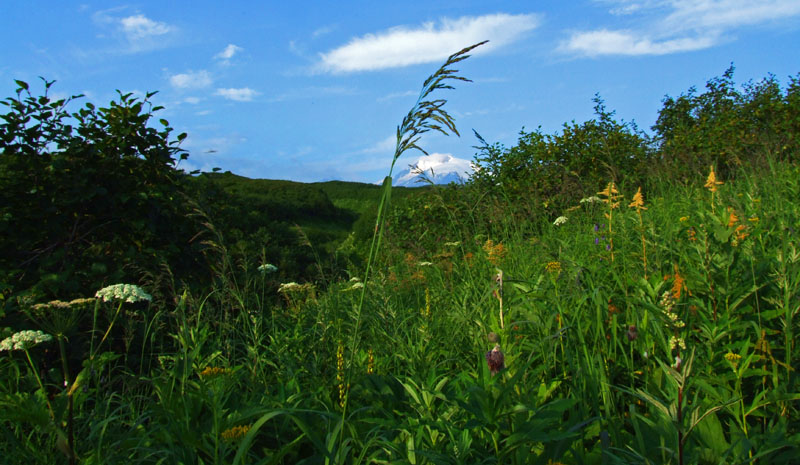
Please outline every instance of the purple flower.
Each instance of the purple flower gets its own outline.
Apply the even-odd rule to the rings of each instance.
[[[606,245],[606,250],[609,251],[611,250],[611,245],[609,244]]]
[[[595,223],[594,226],[594,231],[597,232],[598,232],[599,228],[599,225]]]
[[[599,238],[595,237],[594,241],[595,245],[598,245],[599,243]]]

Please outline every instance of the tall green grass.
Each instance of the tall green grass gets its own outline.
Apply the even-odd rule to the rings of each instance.
[[[57,304],[29,309],[28,320],[0,333],[0,339],[26,329],[43,329],[57,338],[0,353],[0,457],[9,463],[156,463],[165,464],[374,463],[453,464],[498,463],[540,464],[669,463],[795,463],[800,453],[800,431],[797,334],[800,305],[800,215],[795,203],[800,193],[800,168],[777,161],[759,171],[743,170],[709,191],[708,172],[692,173],[695,184],[660,183],[634,202],[639,185],[614,185],[616,191],[565,208],[557,224],[534,217],[524,221],[498,207],[491,222],[484,221],[480,195],[456,202],[445,191],[430,188],[415,214],[436,219],[425,232],[396,221],[385,223],[392,178],[386,180],[367,266],[354,280],[333,282],[324,293],[284,285],[284,304],[273,305],[265,293],[276,287],[273,273],[246,270],[235,279],[225,276],[236,265],[220,243],[219,285],[202,295],[182,294],[168,307],[118,300]],[[420,100],[399,129],[394,163],[425,129],[456,131],[438,100],[424,100],[453,75],[449,66],[466,57],[466,48],[426,81]],[[490,332],[498,335],[506,367],[493,376],[486,363]],[[431,247],[415,248],[412,242],[436,234]]]

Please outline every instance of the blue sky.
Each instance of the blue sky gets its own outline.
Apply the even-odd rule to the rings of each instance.
[[[182,146],[191,153],[183,168],[209,170],[214,166],[253,178],[287,179],[306,182],[336,179],[374,183],[386,175],[391,162],[396,127],[416,100],[422,82],[451,54],[475,42],[491,40],[457,68],[473,83],[456,83],[456,90],[443,92],[462,138],[427,133],[420,145],[461,168],[475,154],[473,128],[488,141],[513,145],[522,127],[553,133],[570,120],[581,122],[593,117],[592,97],[598,92],[620,120],[633,121],[649,132],[665,95],[675,96],[722,74],[733,62],[736,83],[760,79],[772,72],[783,85],[800,72],[800,0],[625,0],[565,1],[301,2],[140,1],[136,3],[3,0],[0,18],[0,98],[14,96],[14,79],[27,80],[38,93],[42,88],[37,76],[57,81],[50,93],[62,97],[83,92],[86,96],[69,107],[75,111],[87,101],[101,106],[116,98],[116,89],[138,95],[159,90],[153,101],[166,107],[157,117],[168,119],[176,131],[190,134]],[[397,168],[418,162],[418,153],[405,154]]]

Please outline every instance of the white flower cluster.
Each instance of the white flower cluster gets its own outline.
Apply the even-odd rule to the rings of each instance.
[[[601,201],[603,200],[596,196],[589,196],[591,197],[584,198],[580,200],[581,205],[582,204],[587,203],[592,203],[603,202]]]
[[[291,282],[287,283],[283,283],[279,286],[278,293],[285,293],[299,290],[302,286],[295,282]]]
[[[552,223],[556,226],[559,226],[567,222],[568,220],[569,219],[565,216],[560,216]]]
[[[101,299],[105,302],[116,300],[132,303],[143,301],[152,301],[152,296],[148,294],[138,286],[129,284],[116,284],[103,288],[96,293],[95,297]]]
[[[275,272],[279,269],[277,267],[271,264],[262,264],[257,268],[259,272],[263,273],[264,274],[270,274]]]
[[[42,342],[51,341],[54,337],[39,330],[25,330],[16,333],[0,342],[0,351],[26,350]]]

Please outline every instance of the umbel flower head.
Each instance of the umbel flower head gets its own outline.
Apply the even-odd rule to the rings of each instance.
[[[47,342],[53,340],[52,336],[39,330],[25,330],[16,333],[0,342],[0,351],[26,350],[42,342]]]
[[[116,300],[131,303],[143,301],[152,301],[152,296],[148,294],[138,286],[129,284],[116,284],[104,288],[98,291],[95,296],[96,298],[101,299],[105,302]]]
[[[275,265],[269,264],[262,264],[257,268],[259,272],[263,273],[264,274],[270,274],[275,272],[279,270],[278,269]]]

